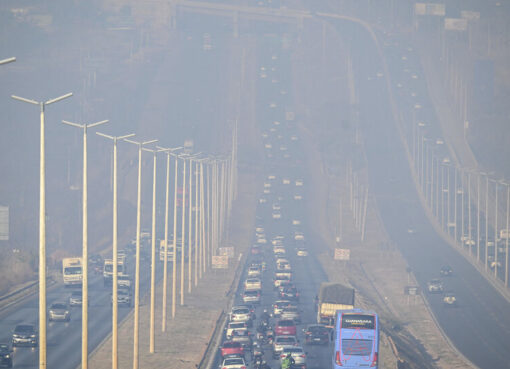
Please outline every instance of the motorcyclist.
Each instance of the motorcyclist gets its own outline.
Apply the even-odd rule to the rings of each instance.
[[[262,321],[267,323],[269,320],[271,316],[269,315],[271,314],[269,314],[267,309],[264,309],[262,314],[261,315],[261,319]]]
[[[281,368],[284,369],[290,369],[295,362],[295,361],[292,357],[291,353],[288,353],[286,357],[282,360]]]

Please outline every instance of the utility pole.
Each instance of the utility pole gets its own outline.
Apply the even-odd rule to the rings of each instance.
[[[87,164],[87,132],[88,128],[96,127],[109,121],[105,120],[90,124],[79,124],[63,120],[62,123],[82,129],[83,133],[83,155],[82,200],[82,268],[83,272],[82,279],[82,354],[81,369],[88,369],[88,195]]]

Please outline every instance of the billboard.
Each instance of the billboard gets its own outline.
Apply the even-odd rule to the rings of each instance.
[[[9,239],[9,207],[7,206],[0,206],[0,241],[8,241]]]
[[[336,248],[335,247],[334,260],[343,260],[345,261],[350,260],[350,249],[346,249]]]
[[[432,3],[416,3],[415,6],[415,15],[419,15],[426,16],[424,15],[437,16],[445,16],[445,6],[444,4]]]
[[[444,26],[445,30],[458,31],[463,31],[467,30],[467,26],[468,22],[467,19],[459,18],[445,18],[444,21]]]
[[[227,269],[228,267],[228,256],[224,255],[215,255],[217,256],[212,256],[212,268],[215,269]]]

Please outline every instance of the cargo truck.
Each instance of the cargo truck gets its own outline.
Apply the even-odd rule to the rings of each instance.
[[[71,258],[65,258],[62,260],[63,272],[63,282],[66,287],[71,286],[75,286],[79,287],[82,286],[83,268],[83,263],[81,257],[73,257]]]
[[[355,290],[337,283],[322,283],[320,287],[319,293],[317,296],[317,322],[320,324],[325,324],[332,327],[334,324],[335,315],[337,310],[350,310],[354,308]]]
[[[104,281],[104,285],[107,286],[112,284],[113,278],[113,259],[105,259],[104,262],[103,275]],[[125,258],[123,257],[118,257],[118,274],[123,274],[127,272],[126,269]]]

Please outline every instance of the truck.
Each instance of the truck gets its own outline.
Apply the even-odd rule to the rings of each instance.
[[[167,262],[173,262],[173,253],[174,255],[173,248],[173,241],[169,241],[172,242],[168,244],[167,249]],[[160,246],[159,259],[160,261],[164,262],[165,252],[165,240],[161,240],[160,242]]]
[[[104,282],[104,286],[108,286],[112,284],[113,278],[113,259],[105,259],[104,262],[103,274]],[[123,274],[127,272],[126,267],[125,258],[123,257],[118,257],[118,274]]]
[[[63,282],[66,287],[76,286],[80,287],[82,286],[83,270],[83,261],[81,257],[73,257],[69,258],[65,258],[62,260],[63,272]]]
[[[317,323],[321,324],[325,324],[328,326],[334,326],[334,321],[337,310],[351,310],[354,308],[355,292],[353,288],[347,287],[338,283],[322,283],[317,297]]]

